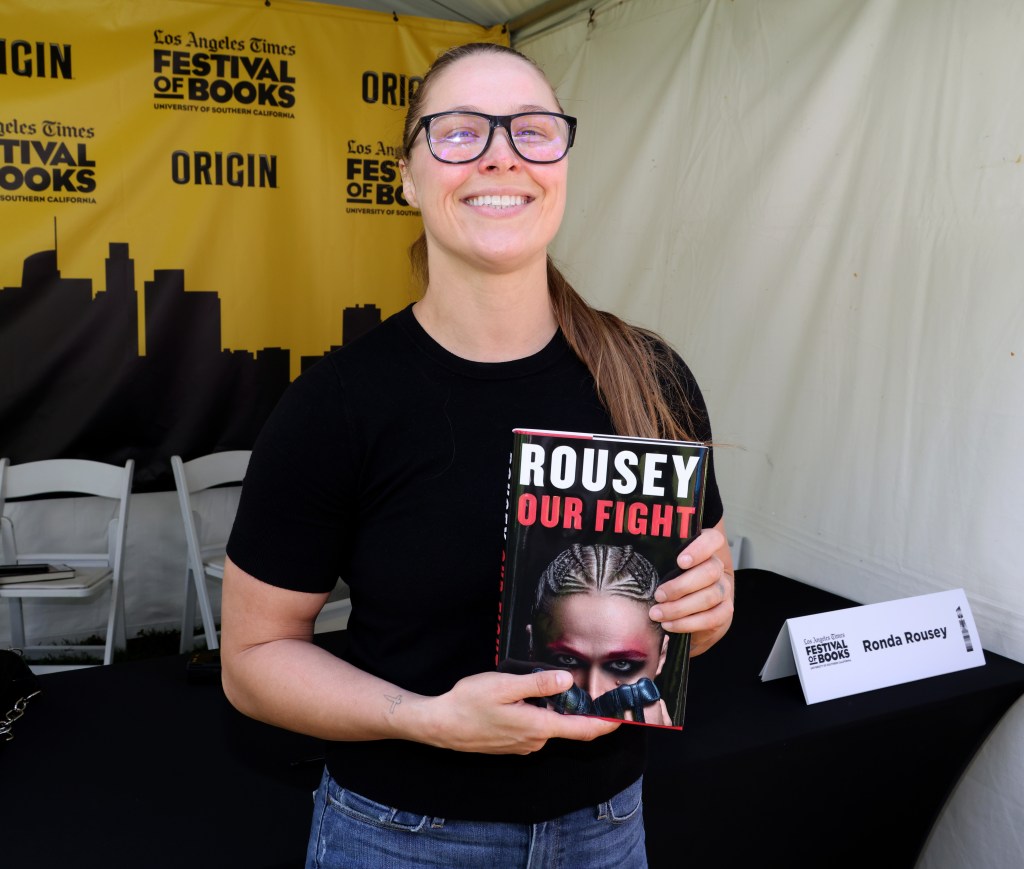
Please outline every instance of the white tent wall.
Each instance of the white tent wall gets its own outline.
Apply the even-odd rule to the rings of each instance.
[[[1024,662],[1024,585],[1019,581],[1024,498],[1024,243],[1024,108],[1017,93],[1024,74],[1024,6],[1011,0],[776,0],[766,3],[701,0],[615,0],[513,41],[552,75],[565,110],[581,119],[571,159],[569,207],[553,253],[571,281],[594,303],[667,335],[695,370],[712,413],[729,533],[746,537],[744,561],[866,603],[964,587],[986,648]],[[1018,866],[1024,854],[1024,703],[1018,703],[997,729],[962,781],[920,862],[922,867]],[[749,662],[754,677],[764,660]]]

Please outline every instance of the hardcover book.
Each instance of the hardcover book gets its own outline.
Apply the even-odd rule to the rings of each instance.
[[[75,578],[75,570],[65,564],[28,563],[20,564],[0,564],[0,585],[15,584],[37,581]]]
[[[572,671],[575,685],[559,696],[534,700],[560,712],[618,719],[638,724],[682,729],[689,669],[689,634],[669,633],[648,616],[657,586],[680,573],[675,557],[700,533],[708,447],[700,443],[569,432],[516,429],[513,434],[496,656],[497,669],[520,674],[553,667]]]

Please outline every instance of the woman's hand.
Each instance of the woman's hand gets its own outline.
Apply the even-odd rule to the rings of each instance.
[[[527,699],[557,695],[572,686],[572,675],[566,671],[548,670],[522,675],[491,672],[465,677],[442,696],[424,696],[401,688],[357,668],[311,643],[315,618],[328,597],[285,590],[259,581],[226,559],[222,604],[222,682],[229,701],[243,713],[262,721],[329,740],[405,739],[463,751],[525,754],[538,750],[552,737],[589,741],[617,729],[620,723],[561,713],[527,703]]]
[[[614,731],[622,723],[587,716],[564,714],[527,702],[528,698],[550,697],[567,690],[573,682],[570,672],[558,670],[544,670],[540,672],[521,675],[492,672],[465,677],[444,694],[433,698],[422,698],[413,714],[423,718],[420,740],[436,746],[455,750],[497,754],[526,754],[538,751],[551,737],[589,741]]]
[[[656,592],[657,604],[650,609],[650,617],[670,632],[691,634],[690,654],[695,657],[710,648],[726,633],[732,622],[734,609],[734,570],[722,520],[713,528],[706,528],[678,555],[677,562],[682,572],[679,576],[662,584]]]

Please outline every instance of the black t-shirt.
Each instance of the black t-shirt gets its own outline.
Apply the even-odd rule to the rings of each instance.
[[[449,353],[423,331],[408,307],[303,372],[286,391],[258,438],[248,469],[227,553],[244,571],[272,585],[308,592],[327,592],[343,577],[352,590],[346,659],[360,669],[423,695],[441,695],[466,675],[493,670],[510,451],[514,427],[605,433],[613,431],[588,371],[558,333],[544,349],[528,358],[502,363],[473,363]],[[330,743],[326,763],[337,782],[374,800],[409,811],[446,818],[538,822],[606,799],[639,778],[646,761],[646,733],[643,727],[627,725],[591,743],[554,739],[530,756],[463,753],[400,740]],[[706,486],[704,526],[716,525],[723,513],[711,459]],[[686,371],[699,410],[704,409],[698,388]],[[693,435],[710,442],[710,427]]]

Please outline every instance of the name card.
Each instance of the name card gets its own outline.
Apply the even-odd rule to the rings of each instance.
[[[798,674],[807,705],[814,703],[984,665],[984,653],[964,589],[956,589],[879,603],[853,607],[786,620],[760,674],[762,682]]]

